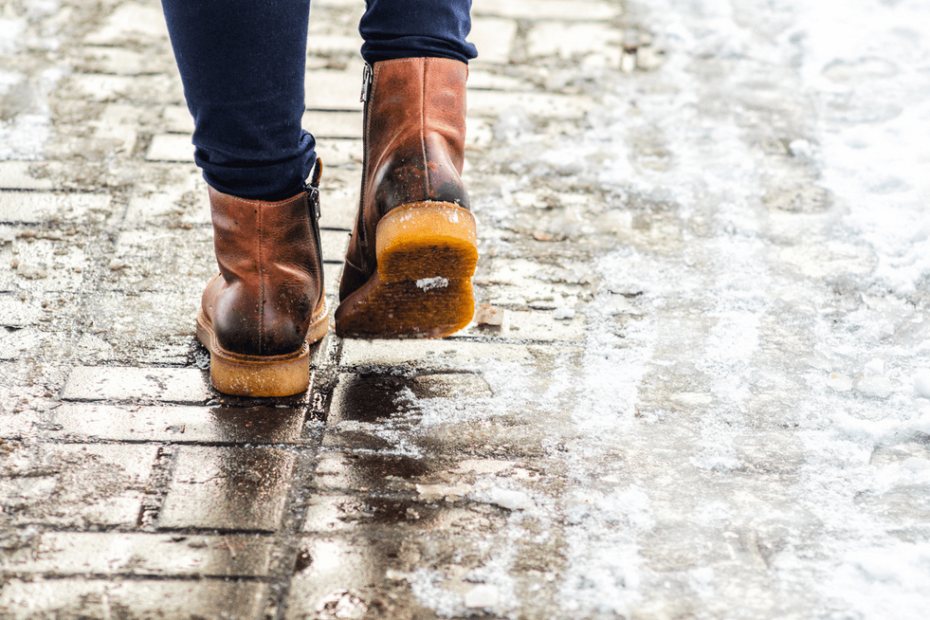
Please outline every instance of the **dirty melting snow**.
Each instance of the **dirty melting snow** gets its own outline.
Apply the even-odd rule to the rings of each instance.
[[[930,277],[930,176],[930,5],[917,1],[750,2],[662,0],[629,6],[666,52],[667,63],[654,74],[636,74],[617,84],[605,107],[589,116],[590,130],[562,139],[557,148],[525,156],[526,177],[501,191],[515,197],[535,183],[532,171],[556,172],[671,212],[675,233],[642,237],[622,226],[629,199],[613,213],[590,215],[620,230],[625,243],[594,260],[595,299],[583,307],[589,330],[582,357],[545,370],[550,386],[544,396],[519,391],[534,384],[528,374],[493,397],[484,412],[546,402],[566,409],[571,431],[551,430],[550,455],[567,482],[555,496],[510,480],[506,492],[528,498],[509,515],[508,537],[527,542],[527,518],[561,537],[562,570],[555,578],[557,617],[665,617],[684,608],[727,617],[923,618],[928,604],[930,487],[930,332],[925,325]],[[449,599],[433,572],[417,581],[422,601],[444,615],[464,612],[463,598]],[[500,563],[481,580],[513,593],[513,548],[495,550]],[[494,610],[515,618],[533,609],[533,600],[502,596]],[[497,129],[519,144],[523,121],[508,110]],[[423,406],[426,418],[450,420],[437,404]],[[618,331],[616,306],[635,310]],[[498,203],[490,203],[485,216],[506,217]],[[566,220],[571,235],[582,228]],[[480,368],[490,378],[499,367]]]

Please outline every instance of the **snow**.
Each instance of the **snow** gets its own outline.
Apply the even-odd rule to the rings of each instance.
[[[448,279],[441,277],[435,277],[431,278],[425,278],[416,280],[416,286],[425,291],[443,288],[447,287],[449,283]]]
[[[930,370],[922,369],[915,373],[913,380],[914,389],[921,397],[930,398]]]
[[[480,585],[475,587],[465,595],[465,606],[470,609],[494,608],[498,603],[500,598],[499,592],[497,587],[493,585]]]
[[[528,194],[515,208],[532,209],[535,184],[553,174],[572,175],[573,183],[598,188],[614,201],[612,209],[586,214],[566,205],[546,216],[548,234],[576,237],[616,230],[618,241],[591,264],[594,297],[576,307],[586,315],[588,333],[577,367],[548,369],[550,412],[567,402],[571,432],[549,431],[567,483],[552,497],[525,486],[536,507],[529,512],[562,537],[565,566],[557,578],[557,606],[568,617],[672,617],[689,608],[699,617],[922,618],[929,602],[920,584],[930,582],[926,498],[930,488],[926,439],[930,422],[926,285],[930,278],[930,182],[930,4],[912,0],[894,2],[658,0],[630,3],[630,11],[667,53],[661,69],[611,82],[602,108],[588,115],[589,128],[543,149],[524,115],[511,109],[501,114],[494,135],[508,144],[508,170],[525,175],[500,191],[503,202]],[[638,237],[628,212],[633,199],[672,206],[669,227]],[[515,388],[490,406],[515,409],[539,399]],[[476,208],[480,215],[502,220],[513,216],[493,202]],[[512,538],[522,532],[528,514],[516,510],[507,517]]]

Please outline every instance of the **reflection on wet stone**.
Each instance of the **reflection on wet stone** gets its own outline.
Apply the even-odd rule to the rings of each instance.
[[[315,487],[322,489],[332,489],[398,491],[407,491],[413,488],[411,480],[429,473],[433,470],[425,460],[405,456],[373,454],[369,453],[356,454],[337,452],[323,452],[320,457],[314,479]]]
[[[0,592],[0,609],[4,610],[3,618],[11,620],[32,620],[38,618],[53,618],[65,620],[108,618],[170,618],[174,620],[198,619],[251,620],[257,618],[268,589],[266,584],[211,581],[107,581],[76,579],[40,581],[22,581],[14,578]]]
[[[288,493],[288,483],[295,460],[295,454],[281,449],[240,447],[230,448],[198,447],[181,447],[177,465],[159,521],[160,527],[175,528],[196,527],[247,530],[273,531],[280,523]]]
[[[195,535],[187,536],[100,532],[46,532],[35,536],[20,548],[8,550],[0,559],[0,569],[20,573],[41,573],[63,575],[111,574],[219,576],[262,576],[268,573],[274,541],[271,537],[258,535],[207,536]]]
[[[416,531],[439,532],[451,530],[474,531],[490,527],[493,521],[502,518],[484,505],[464,507],[435,503],[427,503],[408,497],[389,497],[370,495],[361,497],[346,495],[318,495],[311,500],[303,531],[319,533],[358,531],[359,527],[375,530],[386,525],[391,531],[404,533]]]
[[[412,567],[421,556],[417,546],[406,541],[386,540],[369,540],[357,542],[336,538],[308,540],[302,549],[312,559],[308,566],[294,576],[287,614],[287,620],[351,618],[393,618],[434,617],[416,603],[406,584],[401,580],[385,578],[392,567]]]
[[[406,377],[378,374],[342,374],[335,390],[329,420],[331,424],[346,420],[372,422],[390,417],[396,413],[405,412],[409,407],[410,397],[419,399],[428,398],[458,399],[490,396],[491,392],[486,381],[477,374],[435,374]]]
[[[48,435],[52,438],[73,441],[85,441],[93,439],[132,441],[153,441],[231,443],[266,443],[283,444],[298,443],[301,438],[301,429],[306,412],[305,408],[282,408],[262,406],[244,408],[167,406],[163,407],[122,407],[118,406],[68,403],[53,411],[53,423],[49,425]]]

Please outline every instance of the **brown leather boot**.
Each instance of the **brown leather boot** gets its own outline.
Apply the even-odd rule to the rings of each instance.
[[[415,336],[438,337],[453,333],[468,324],[475,312],[471,281],[477,261],[476,227],[461,176],[464,155],[467,65],[459,61],[437,58],[412,58],[378,62],[366,70],[363,99],[365,103],[364,160],[360,210],[347,253],[340,289],[341,303],[336,312],[336,332],[341,336],[384,337]]]
[[[318,165],[315,183],[306,191],[284,201],[274,202],[240,199],[209,188],[214,232],[214,245],[220,273],[209,282],[203,294],[198,320],[197,337],[211,353],[211,380],[218,391],[232,395],[258,397],[289,396],[306,390],[309,384],[309,344],[320,340],[327,331],[329,318],[324,298],[319,230]]]

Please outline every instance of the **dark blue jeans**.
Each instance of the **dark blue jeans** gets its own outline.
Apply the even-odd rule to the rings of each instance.
[[[189,108],[195,120],[195,160],[210,185],[221,192],[249,199],[277,200],[299,193],[315,162],[315,139],[300,127],[304,104],[305,59],[310,0],[161,0]],[[453,58],[465,62],[477,56],[474,46],[464,40],[470,30],[470,0],[366,0],[367,8],[359,28],[365,41],[361,53],[368,64],[388,59],[427,56]]]

